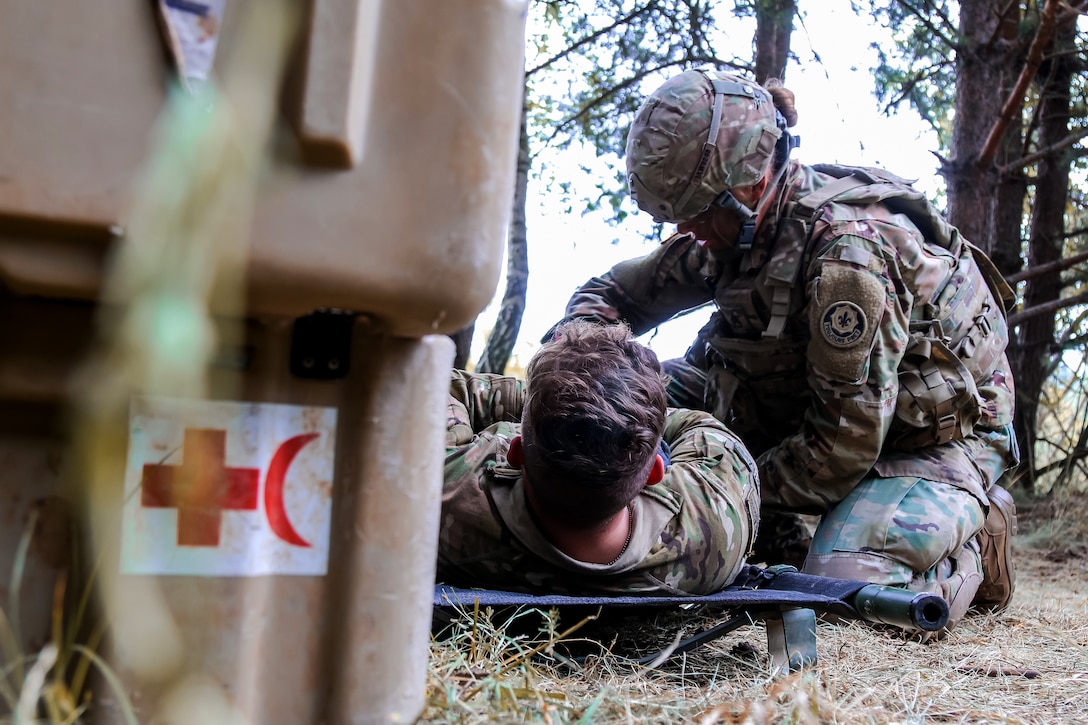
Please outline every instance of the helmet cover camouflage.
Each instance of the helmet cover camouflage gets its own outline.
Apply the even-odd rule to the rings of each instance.
[[[705,209],[726,189],[754,185],[764,175],[773,156],[775,146],[782,133],[771,95],[762,87],[742,77],[723,72],[694,70],[684,72],[668,80],[644,101],[628,134],[626,150],[626,162],[630,194],[638,206],[660,222],[678,222],[691,219]],[[710,137],[715,124],[718,132]]]

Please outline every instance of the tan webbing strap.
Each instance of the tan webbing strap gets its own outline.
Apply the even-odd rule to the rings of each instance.
[[[791,294],[796,282],[815,216],[823,206],[837,197],[853,189],[873,183],[874,179],[859,171],[850,175],[839,178],[820,189],[793,203],[789,211],[779,223],[780,229],[785,231],[790,224],[791,238],[784,241],[795,241],[794,247],[775,255],[768,263],[776,268],[768,274],[769,286],[773,287],[771,306],[771,315],[767,328],[761,336],[765,339],[779,339],[784,331],[788,317]],[[778,245],[782,244],[783,238],[780,230]]]
[[[779,339],[784,330],[790,309],[791,293],[796,284],[805,250],[805,239],[796,240],[784,239],[780,236],[778,249],[767,263],[767,285],[772,288],[771,313],[767,328],[762,334],[762,339]]]
[[[782,335],[788,316],[792,285],[779,285],[774,285],[771,306],[771,316],[767,329],[761,334],[764,339],[770,338],[777,339]]]
[[[968,370],[942,340],[931,338],[916,338],[905,356],[917,363],[917,375],[900,374],[900,383],[915,401],[919,411],[912,421],[901,411],[897,411],[901,418],[915,427],[920,427],[929,413],[934,420],[930,426],[903,436],[896,441],[896,447],[908,450],[932,444],[942,444],[971,434],[981,404],[976,383]],[[951,367],[964,386],[959,392],[945,376],[937,362]]]
[[[981,272],[983,277],[997,301],[1001,304],[1003,313],[1007,313],[1015,304],[1016,300],[1015,292],[1002,275],[988,255],[971,242],[961,237],[962,242],[971,250],[972,257],[976,262]]]
[[[751,98],[756,97],[752,85],[721,79],[714,77],[710,71],[701,71],[711,84],[714,92],[714,97],[711,123],[709,128],[707,140],[704,144],[696,167],[684,193],[673,208],[681,210],[698,188],[704,177],[709,166],[709,161],[713,151],[717,146],[717,139],[721,123],[721,115],[725,95],[739,95]]]
[[[957,429],[957,422],[953,410],[954,392],[952,387],[946,380],[932,358],[923,362],[919,367],[927,392],[926,396],[919,402],[926,404],[933,413],[936,425],[932,431],[936,444],[944,444],[952,439]]]
[[[822,207],[839,196],[853,189],[873,183],[872,179],[855,174],[839,178],[823,187],[806,196],[797,202],[797,206],[805,210],[810,221]]]

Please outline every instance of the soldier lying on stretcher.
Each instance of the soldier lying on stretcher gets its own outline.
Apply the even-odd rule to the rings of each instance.
[[[736,436],[709,413],[666,407],[665,380],[655,353],[633,339],[625,326],[576,321],[561,326],[530,360],[525,379],[453,370],[448,412],[445,471],[438,558],[438,578],[445,583],[535,592],[585,593],[707,594],[729,585],[745,563],[758,527],[759,487],[755,462]]]

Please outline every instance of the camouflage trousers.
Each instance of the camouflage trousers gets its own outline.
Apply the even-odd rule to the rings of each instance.
[[[981,559],[976,538],[986,519],[983,504],[970,493],[947,483],[912,477],[888,477],[868,476],[849,495],[826,513],[817,528],[803,570],[809,573],[903,587],[913,591],[938,593],[950,603],[950,627],[965,614],[982,581]]]
[[[858,580],[940,594],[950,603],[950,626],[963,617],[982,581],[981,555],[975,538],[986,520],[984,505],[971,493],[944,482],[911,477],[880,477],[871,473],[848,496],[822,516],[801,569],[807,573]],[[705,408],[706,374],[685,360],[668,360],[661,363],[669,379],[667,389],[670,406]],[[798,547],[792,543],[783,549],[784,534],[767,532],[761,522],[756,550],[764,540],[768,562],[785,561]],[[777,528],[792,529],[789,514],[779,514],[786,519]]]

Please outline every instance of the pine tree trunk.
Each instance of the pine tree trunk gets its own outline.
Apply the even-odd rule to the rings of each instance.
[[[1031,317],[1023,321],[1016,330],[1016,347],[1013,361],[1018,405],[1016,424],[1026,478],[1025,484],[1030,490],[1035,488],[1035,468],[1032,454],[1035,446],[1041,392],[1049,373],[1051,360],[1056,351],[1054,336],[1056,315],[1050,313]],[[1037,166],[1034,201],[1030,229],[1028,267],[1057,262],[1063,255],[1065,213],[1069,188],[1069,157],[1058,152],[1043,158]],[[1074,19],[1056,29],[1050,56],[1056,59],[1042,69],[1039,117],[1039,148],[1045,148],[1065,138],[1069,132],[1072,69],[1070,59],[1076,57],[1067,52],[1073,47],[1075,28]],[[1023,298],[1026,309],[1058,299],[1062,288],[1060,269],[1027,279],[1025,283]]]
[[[525,305],[529,270],[528,265],[526,223],[526,204],[528,175],[530,166],[529,144],[526,115],[523,109],[512,218],[508,235],[506,286],[494,328],[489,337],[485,348],[475,368],[476,372],[487,373],[503,373],[510,358],[519,333]]]
[[[475,326],[475,321],[464,328],[448,335],[455,342],[455,355],[453,365],[454,369],[465,369],[470,358],[471,352],[471,347]]]
[[[1019,272],[1023,265],[1023,238],[1021,232],[1024,214],[1024,204],[1028,189],[1025,169],[1015,164],[1023,156],[1024,144],[1023,138],[1024,134],[1021,124],[1010,124],[1002,139],[1001,149],[995,159],[996,166],[1006,169],[1000,176],[994,191],[991,212],[993,223],[993,243],[986,250],[1000,272],[1006,276]],[[1019,3],[1009,3],[999,29],[999,41],[1006,50],[1016,47],[1019,43],[1020,21]],[[1025,59],[1025,54],[1007,52],[1000,68],[1002,83],[998,95],[1000,99],[1007,99],[1012,92]]]
[[[754,72],[756,81],[761,84],[773,77],[783,81],[789,56],[793,23],[797,8],[795,0],[757,0],[755,3],[756,27]]]
[[[948,202],[948,219],[971,241],[988,253],[996,246],[995,221],[993,211],[998,180],[994,165],[978,166],[978,160],[990,131],[1000,114],[1005,98],[995,90],[1004,88],[1004,44],[994,41],[1001,36],[1002,11],[1018,12],[1018,5],[1001,0],[963,0],[960,4],[960,45],[956,53],[956,79],[955,120],[952,134],[951,159],[942,164],[941,173],[946,179]],[[1021,128],[1010,125],[1010,134],[1019,134]]]

